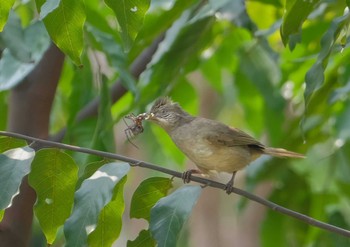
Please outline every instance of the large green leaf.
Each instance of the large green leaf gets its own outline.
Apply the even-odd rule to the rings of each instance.
[[[10,137],[1,136],[0,139],[0,153],[7,151],[7,150],[16,148],[25,146],[27,145],[26,141]]]
[[[29,183],[37,193],[37,200],[34,209],[36,216],[49,244],[52,244],[56,237],[57,230],[65,221],[69,217],[73,205],[75,188],[78,174],[78,168],[73,159],[68,155],[57,149],[43,149],[38,151],[32,164],[32,169],[29,175]]]
[[[122,226],[122,217],[125,207],[124,202],[123,191],[124,185],[126,181],[126,175],[117,185],[114,189],[113,196],[112,200],[104,207],[99,216],[99,217],[96,229],[88,236],[88,240],[89,246],[93,247],[94,246],[98,247],[103,246],[112,246],[113,242],[117,239],[120,233]]]
[[[121,29],[121,36],[123,40],[125,49],[127,51],[129,51],[136,37],[142,26],[144,19],[144,17],[148,9],[150,4],[150,0],[105,0],[106,4],[114,11]]]
[[[304,94],[306,109],[313,93],[320,88],[324,81],[324,72],[326,68],[328,63],[328,59],[339,35],[346,24],[348,24],[350,16],[349,12],[342,16],[337,18],[333,20],[330,27],[324,35],[321,40],[321,50],[319,54],[315,63],[307,73],[305,77],[306,88]]]
[[[0,210],[6,208],[10,206],[13,199],[19,192],[19,188],[23,177],[29,173],[31,163],[34,158],[35,152],[31,147],[25,146],[27,147],[11,149],[1,154],[0,155]]]
[[[73,212],[64,225],[64,232],[66,239],[66,246],[87,246],[87,239],[89,234],[96,229],[101,210],[112,200],[115,187],[128,172],[131,167],[125,163],[114,162],[105,165],[100,168],[88,179],[83,182],[80,188],[76,191],[75,196]]]
[[[85,20],[86,16],[85,15],[84,4],[82,0],[70,1],[72,0],[61,0],[59,6],[51,12],[43,19],[48,32],[56,45],[66,54],[73,60],[76,65],[81,65],[80,57],[83,49],[83,27]],[[37,8],[40,9],[46,1],[43,0],[36,0]]]
[[[308,1],[300,0],[290,0],[286,2],[286,10],[283,17],[283,20],[280,31],[281,31],[281,35],[284,45],[287,45],[292,35],[297,36],[295,35],[300,35],[301,31],[301,27],[303,23],[314,8],[318,4],[319,0]],[[293,51],[295,44],[290,42],[289,45]]]
[[[150,227],[151,233],[153,237],[157,242],[159,247],[175,247],[177,242],[178,236],[184,224],[192,211],[193,207],[197,201],[201,192],[201,186],[183,186],[170,195],[159,200],[155,206],[151,209]]]
[[[11,9],[13,5],[15,2],[15,0],[7,0],[2,2],[0,6],[0,32],[2,32],[5,25]]]
[[[161,177],[153,177],[143,181],[138,187],[134,193],[131,200],[130,211],[130,218],[143,218],[149,221],[150,219],[150,213],[151,209],[159,199],[165,196],[170,188],[172,187],[172,183],[170,179]]]
[[[142,230],[139,234],[137,238],[131,241],[132,240],[128,240],[127,245],[127,247],[152,247],[156,246],[156,242],[152,237],[149,230]]]
[[[0,61],[0,91],[9,89],[15,86],[22,81],[24,77],[28,75],[35,67],[42,57],[44,53],[48,48],[50,43],[50,39],[42,23],[37,22],[27,27],[24,31],[24,43],[31,52],[31,62],[29,63],[20,61],[13,56],[9,49],[5,49],[2,54],[2,57]]]

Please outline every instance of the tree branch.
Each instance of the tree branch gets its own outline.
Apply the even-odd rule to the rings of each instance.
[[[174,177],[182,178],[182,173],[162,167],[146,162],[135,159],[125,156],[81,147],[50,141],[40,139],[15,133],[10,132],[0,131],[0,136],[5,136],[22,139],[29,141],[38,143],[46,147],[52,147],[84,153],[110,159],[123,161],[128,163],[134,167],[141,167],[161,172],[170,175]],[[297,219],[306,223],[325,230],[342,235],[346,237],[350,237],[350,231],[315,219],[311,217],[305,215],[294,211],[267,200],[243,190],[237,188],[233,188],[232,192],[239,195],[263,205],[273,210]],[[225,184],[221,183],[208,179],[200,177],[196,177],[192,176],[189,180],[208,186],[224,190],[225,188]]]

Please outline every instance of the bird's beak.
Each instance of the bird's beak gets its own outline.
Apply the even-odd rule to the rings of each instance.
[[[148,113],[146,117],[145,116],[145,120],[151,120],[155,118],[155,115],[152,113]]]

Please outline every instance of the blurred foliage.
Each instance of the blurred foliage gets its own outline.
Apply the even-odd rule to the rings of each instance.
[[[276,185],[269,198],[289,208],[350,230],[350,85],[349,14],[346,8],[350,1],[258,0],[245,1],[219,0],[199,1],[169,0],[131,1],[123,5],[124,1],[70,0],[7,1],[0,9],[0,106],[0,128],[5,130],[10,96],[9,89],[19,84],[37,64],[48,46],[49,38],[67,55],[57,91],[51,117],[51,131],[53,135],[66,126],[65,142],[107,151],[114,151],[113,126],[127,113],[139,113],[145,111],[156,98],[163,95],[169,95],[193,115],[209,108],[215,118],[248,132],[268,145],[284,147],[307,155],[306,160],[292,160],[260,159],[247,168],[247,188],[252,188],[263,180],[274,180]],[[350,240],[317,229],[274,212],[268,212],[261,226],[261,246],[350,246]],[[145,155],[143,159],[171,168],[184,169],[186,160],[162,129],[145,123],[145,132],[136,140]],[[98,244],[104,222],[103,215],[114,215],[107,203],[116,203],[124,184],[124,180],[112,190],[113,183],[105,195],[109,198],[88,198],[91,205],[99,204],[97,211],[88,212],[90,225],[100,224],[89,237],[83,235],[83,241]],[[109,164],[106,160],[99,162],[80,154],[70,152],[80,169],[77,195],[84,198],[84,183]],[[164,33],[165,37],[140,78],[134,78],[128,68],[142,51]],[[98,96],[102,99],[98,115],[79,121],[77,117],[82,109]],[[76,221],[82,230],[86,226],[73,212],[70,221],[66,222],[65,231],[69,244],[75,241]],[[127,91],[116,103],[109,96],[108,91],[119,77]],[[75,211],[85,216],[86,210],[76,196]],[[138,241],[145,239],[154,245],[148,231],[141,231]],[[117,206],[118,223],[124,208],[124,202]],[[204,97],[203,88],[209,88],[214,98]],[[118,236],[106,236],[109,242]],[[116,150],[123,150],[124,146],[117,146]],[[129,242],[130,246],[137,246],[136,242]],[[50,234],[50,243],[55,238]],[[119,234],[119,226],[114,226]]]

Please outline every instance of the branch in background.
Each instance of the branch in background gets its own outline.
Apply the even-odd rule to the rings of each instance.
[[[165,34],[162,34],[146,49],[138,56],[132,64],[130,68],[130,72],[135,78],[139,78],[140,74],[145,70],[147,65],[151,60],[158,47],[159,43],[163,40]],[[98,97],[92,101],[86,106],[77,114],[76,121],[79,122],[90,117],[97,115],[99,103],[100,103],[100,98]],[[111,89],[111,99],[112,103],[117,101],[128,91],[122,84],[121,79],[118,79],[113,85]],[[66,128],[61,129],[56,135],[51,138],[54,141],[62,141],[66,132]]]
[[[141,167],[161,172],[170,175],[174,177],[182,178],[182,173],[162,167],[153,164],[117,154],[94,150],[86,148],[44,140],[23,135],[15,133],[9,132],[0,131],[0,135],[5,136],[22,139],[38,143],[43,146],[50,147],[54,147],[62,149],[74,151],[98,156],[109,159],[118,160],[126,162],[135,167]],[[342,228],[337,227],[315,219],[311,217],[302,214],[281,206],[255,195],[245,191],[237,188],[233,188],[232,192],[236,194],[240,195],[248,199],[256,202],[269,208],[273,210],[297,219],[306,223],[328,231],[342,235],[346,237],[350,237],[350,231]],[[220,189],[225,190],[225,184],[220,183],[212,180],[200,177],[196,177],[192,176],[189,180],[208,186]]]

